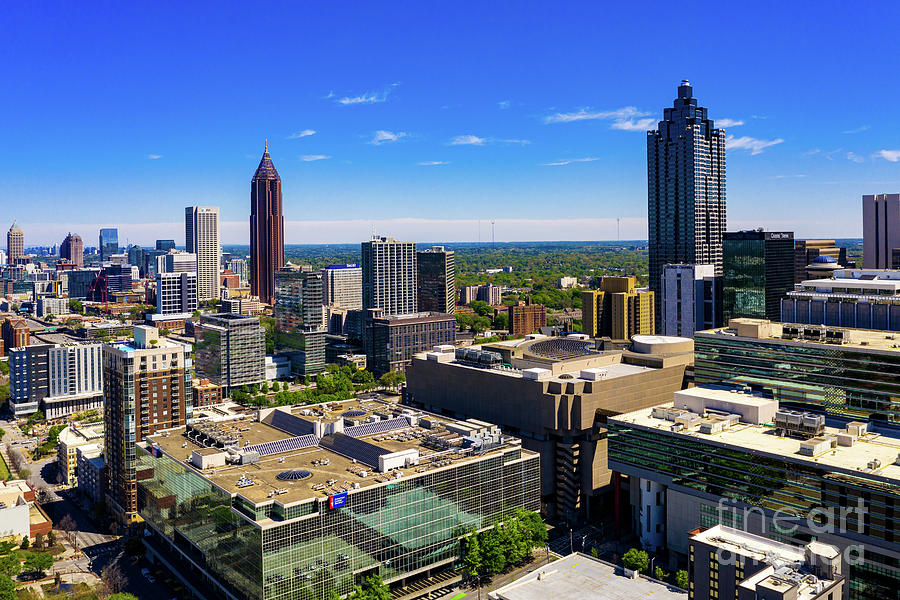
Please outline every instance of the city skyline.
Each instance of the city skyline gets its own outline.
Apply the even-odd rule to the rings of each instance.
[[[398,239],[420,237],[450,241],[477,241],[477,219],[484,221],[480,239],[488,240],[487,220],[497,219],[496,240],[556,240],[540,227],[550,208],[566,203],[566,214],[552,213],[573,240],[616,240],[616,218],[622,218],[622,240],[646,237],[644,132],[654,127],[679,80],[688,78],[728,140],[729,229],[756,227],[795,231],[800,238],[860,236],[862,227],[858,201],[863,194],[892,193],[900,186],[900,141],[889,101],[898,84],[882,75],[899,44],[887,31],[897,7],[867,8],[841,19],[800,19],[801,7],[784,7],[784,20],[748,14],[746,26],[719,40],[714,53],[704,38],[679,39],[690,16],[662,7],[656,17],[671,23],[651,44],[632,44],[644,34],[646,15],[639,7],[625,9],[618,24],[598,25],[594,7],[583,6],[575,20],[533,9],[512,14],[499,8],[483,8],[482,18],[470,22],[465,7],[449,8],[430,18],[419,11],[359,9],[361,26],[343,23],[327,9],[246,20],[237,8],[223,11],[206,30],[172,23],[162,8],[145,14],[73,12],[63,5],[44,16],[40,28],[4,28],[12,50],[2,61],[13,92],[0,102],[17,120],[7,125],[0,178],[0,193],[14,201],[7,214],[22,224],[27,244],[59,243],[69,230],[91,240],[100,226],[118,226],[122,239],[148,246],[158,234],[179,239],[180,210],[191,204],[221,206],[222,243],[247,243],[246,181],[266,137],[285,183],[285,243],[355,242],[367,238],[373,227]],[[261,55],[278,78],[264,98],[242,83]],[[27,24],[36,17],[28,6],[18,6],[7,23]],[[677,41],[684,51],[660,64],[659,49]],[[300,20],[309,26],[300,43],[288,32]],[[375,33],[393,28],[409,32],[398,41]],[[517,220],[503,219],[508,202],[518,202]],[[864,46],[854,42],[862,23],[870,34]],[[120,204],[113,224],[104,209],[111,201]],[[35,61],[43,65],[40,78],[24,67]],[[126,24],[139,16],[146,25],[133,32]],[[96,29],[97,44],[78,43],[81,35],[89,38]],[[541,31],[542,43],[535,44],[527,31]]]

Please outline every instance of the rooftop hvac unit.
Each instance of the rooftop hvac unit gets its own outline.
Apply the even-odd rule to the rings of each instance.
[[[775,414],[774,424],[779,435],[802,438],[809,438],[819,436],[823,434],[825,430],[825,419],[823,415],[786,410],[778,410]]]

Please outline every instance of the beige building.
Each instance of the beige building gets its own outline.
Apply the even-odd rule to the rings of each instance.
[[[104,423],[84,425],[75,424],[70,425],[60,432],[58,437],[57,460],[58,470],[61,479],[60,483],[71,486],[77,486],[77,457],[76,453],[78,448],[85,445],[102,443],[104,435]]]
[[[459,349],[454,352],[432,352],[416,355],[408,369],[404,402],[456,417],[477,419],[497,423],[504,431],[522,438],[523,447],[540,452],[542,497],[550,512],[574,518],[590,508],[591,501],[611,490],[611,472],[607,465],[606,418],[610,416],[650,406],[671,399],[673,393],[682,388],[686,368],[693,361],[693,341],[687,338],[636,336],[627,350],[599,351],[584,336],[552,337],[532,335],[524,339]]]

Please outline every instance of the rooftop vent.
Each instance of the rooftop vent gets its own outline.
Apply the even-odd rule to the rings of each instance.
[[[282,472],[276,475],[277,480],[290,481],[294,481],[306,479],[312,477],[312,475],[309,471],[296,469]]]

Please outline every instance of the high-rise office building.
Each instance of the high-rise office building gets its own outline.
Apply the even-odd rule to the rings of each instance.
[[[655,332],[654,323],[654,292],[635,289],[636,281],[634,276],[612,277],[602,277],[599,291],[590,290],[582,292],[583,333],[591,337],[610,337],[617,340],[629,340],[633,335],[647,334],[651,335]]]
[[[667,263],[713,264],[718,276],[722,271],[722,242],[726,222],[725,131],[714,128],[714,122],[707,117],[707,108],[698,106],[689,82],[685,79],[678,89],[678,96],[672,108],[666,108],[657,129],[647,133],[648,171],[649,279],[650,289],[656,292],[656,314],[662,316],[659,308],[662,268]]]
[[[662,335],[693,337],[694,332],[712,328],[717,325],[715,318],[717,308],[720,304],[721,288],[721,277],[715,276],[715,267],[711,265],[677,264],[665,264],[663,270],[660,292],[662,296],[660,304],[662,313],[660,321]]]
[[[284,247],[282,201],[282,183],[269,154],[266,143],[264,154],[251,181],[250,252],[250,280],[251,294],[259,297],[262,302],[273,304],[275,294],[274,273],[284,265]]]
[[[443,246],[433,246],[428,249],[417,253],[418,285],[418,310],[423,313],[428,311],[454,314],[456,302],[455,277],[455,257],[453,251],[446,251]]]
[[[733,318],[766,318],[777,321],[780,317],[781,301],[793,288],[795,272],[794,265],[795,259],[793,233],[753,230],[725,233],[723,244],[723,317],[726,323]]]
[[[846,248],[836,248],[834,240],[795,240],[795,270],[794,283],[800,283],[809,279],[807,271],[807,266],[813,263],[816,258],[823,256],[832,258],[836,263],[842,267],[849,267],[847,259]]]
[[[323,324],[323,309],[322,298],[323,278],[321,273],[303,270],[291,265],[278,270],[275,274],[275,302],[273,310],[275,320],[274,343],[274,352],[289,355],[292,374],[305,375],[320,372],[325,369],[325,336],[326,330]]]
[[[59,252],[62,259],[66,259],[78,268],[82,268],[84,263],[83,240],[79,235],[69,232],[61,244]]]
[[[176,245],[174,240],[170,239],[164,240],[156,240],[155,245],[155,249],[163,252],[167,252],[172,249],[175,249]]]
[[[156,273],[156,300],[157,306],[156,313],[168,315],[193,313],[198,307],[198,279],[195,272],[176,272],[174,273]]]
[[[226,313],[202,316],[200,323],[195,325],[195,364],[198,377],[204,378],[224,388],[227,395],[245,385],[256,385],[265,381],[265,331],[257,317]]]
[[[361,245],[362,263],[362,292],[364,309],[382,309],[385,315],[411,314],[417,312],[417,287],[416,244],[412,242],[401,242],[389,237],[374,237]]]
[[[890,269],[892,265],[892,250],[900,247],[900,194],[887,194],[865,195],[862,198],[863,212],[863,268],[870,269]]]
[[[43,411],[47,419],[56,419],[84,410],[101,408],[103,403],[102,357],[100,344],[67,343],[63,344],[38,344],[10,349],[10,409],[16,417],[26,416],[39,410]]]
[[[144,248],[138,245],[130,245],[127,250],[127,264],[138,267],[139,271],[142,276],[145,275],[145,252]]]
[[[107,503],[119,520],[128,523],[135,522],[137,515],[135,445],[158,431],[184,425],[192,420],[192,368],[191,347],[160,336],[156,327],[134,326],[134,340],[103,344],[103,357],[105,442],[104,449],[108,480]]]
[[[24,234],[22,230],[18,225],[15,219],[7,234],[7,261],[9,265],[14,265],[19,264],[24,261],[25,256],[24,251]]]
[[[118,232],[116,228],[101,228],[99,236],[99,250],[101,261],[107,260],[114,254],[118,254],[119,245],[118,242]]]
[[[192,272],[196,273],[197,259],[195,254],[176,250],[171,250],[166,254],[157,257],[158,267],[157,273],[171,273]]]
[[[218,300],[220,287],[219,270],[221,249],[219,231],[219,207],[199,206],[185,207],[185,223],[186,251],[196,255],[197,264],[196,268],[198,285],[198,296],[200,301],[211,300]]]
[[[323,282],[323,305],[338,306],[347,310],[359,310],[363,308],[362,293],[362,269],[357,263],[329,265],[322,270]]]

